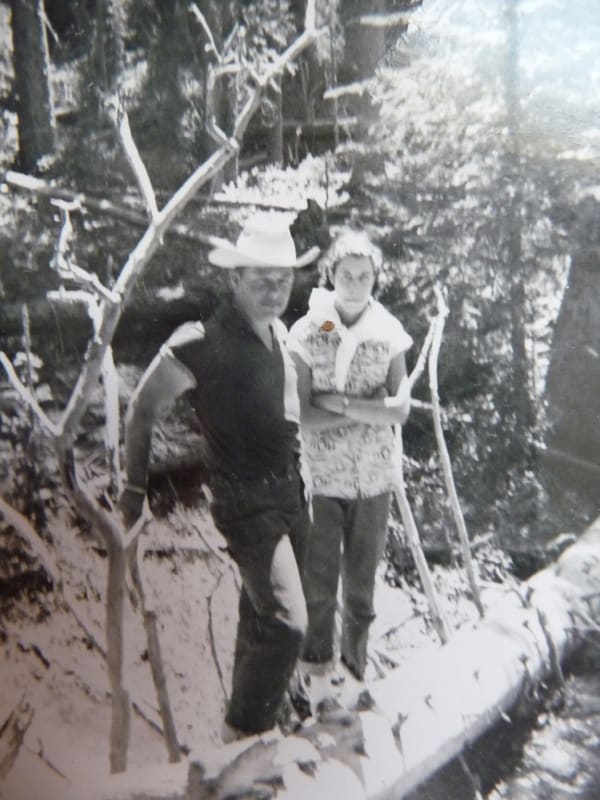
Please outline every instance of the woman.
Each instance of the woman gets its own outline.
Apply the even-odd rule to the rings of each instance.
[[[304,579],[309,621],[302,659],[326,667],[334,656],[334,626],[338,580],[341,573],[343,589],[341,660],[356,678],[363,680],[367,659],[368,629],[374,617],[373,599],[376,567],[384,551],[391,495],[398,473],[393,425],[404,424],[410,409],[410,395],[406,378],[405,352],[413,342],[400,323],[371,295],[382,263],[382,253],[363,232],[345,229],[337,236],[320,262],[334,290],[315,289],[310,297],[308,313],[293,326],[288,337],[288,347],[296,362],[301,410],[301,428],[306,460],[312,477],[314,518],[309,540]]]

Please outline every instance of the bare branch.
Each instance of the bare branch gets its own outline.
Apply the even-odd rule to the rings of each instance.
[[[75,385],[63,416],[61,449],[68,449],[72,445],[85,410],[88,398],[99,379],[104,354],[112,339],[121,315],[122,306],[142,269],[158,248],[167,229],[201,187],[213,178],[237,152],[241,141],[252,116],[259,106],[262,87],[268,85],[270,79],[283,69],[314,41],[315,37],[327,31],[323,29],[312,33],[305,32],[274,62],[266,73],[259,81],[257,87],[238,116],[234,128],[234,136],[221,145],[184,183],[152,221],[123,266],[111,296],[102,306],[102,319],[95,336],[89,347],[87,359]]]
[[[100,311],[100,321],[94,337],[88,349],[86,361],[81,371],[61,420],[61,435],[60,450],[66,450],[70,449],[76,437],[78,428],[86,408],[92,391],[98,383],[105,353],[111,341],[122,311],[122,303],[109,303],[105,301]],[[160,242],[156,240],[154,250]]]
[[[0,495],[0,515],[6,523],[14,529],[18,537],[27,544],[33,553],[40,562],[44,570],[53,583],[59,588],[62,583],[62,577],[57,563],[52,554],[26,517],[11,506],[4,498]]]
[[[352,18],[347,21],[347,25],[359,25],[363,27],[376,28],[380,28],[403,27],[408,25],[408,20],[404,13],[376,14],[366,14]]]
[[[371,85],[371,80],[364,80],[362,81],[356,81],[350,84],[340,85],[327,89],[323,94],[323,99],[328,100],[335,100],[341,97],[351,95],[361,95],[368,91]]]
[[[419,379],[424,370],[429,352],[433,339],[436,326],[436,319],[433,319],[430,324],[428,331],[423,344],[416,363],[408,378],[410,388],[412,389],[417,380]]]
[[[117,113],[118,129],[119,137],[127,159],[137,182],[149,216],[151,220],[155,219],[158,214],[158,209],[155,195],[149,175],[133,138],[130,127],[128,117],[124,109],[120,107]]]
[[[410,505],[406,491],[403,470],[403,456],[402,427],[398,426],[395,433],[397,450],[398,476],[396,488],[394,494],[397,502],[408,543],[427,601],[434,626],[442,643],[445,644],[450,639],[450,629],[439,600],[423,550],[419,533]],[[415,366],[411,373],[401,381],[396,397],[400,397],[405,390],[407,383],[410,390],[423,372],[427,357],[432,343],[437,320],[433,319],[431,323]],[[411,406],[415,406],[415,401],[411,401]]]
[[[417,410],[431,412],[432,408],[432,404],[415,398],[411,398],[411,409],[415,409]]]
[[[70,216],[71,211],[81,209],[78,199],[69,202],[59,199],[52,199],[50,203],[59,208],[63,224],[58,238],[57,247],[51,265],[63,279],[72,280],[82,286],[88,287],[99,296],[112,302],[119,302],[119,298],[115,295],[101,283],[96,274],[90,273],[73,263],[69,250],[70,241],[73,231]]]
[[[119,396],[118,389],[118,376],[114,361],[112,347],[108,347],[102,363],[102,378],[104,390],[104,407],[105,411],[104,440],[107,461],[109,466],[110,482],[110,493],[113,498],[118,498],[122,490],[122,484],[119,447],[120,421]]]
[[[450,638],[450,628],[441,606],[422,547],[418,530],[407,496],[403,475],[400,474],[395,496],[399,508],[409,547],[427,599],[429,611],[435,628],[442,644],[446,644]]]
[[[476,579],[467,531],[455,485],[450,458],[447,448],[442,426],[438,387],[437,370],[438,360],[446,317],[449,311],[440,289],[436,285],[435,289],[438,305],[438,315],[435,326],[429,357],[429,373],[430,387],[433,410],[434,429],[439,451],[442,468],[450,505],[460,540],[464,566],[466,570],[474,602],[481,617],[484,617],[484,609]]]
[[[33,719],[34,711],[30,704],[23,695],[16,707],[0,725],[0,781],[4,780],[10,771],[16,760],[28,729]]]
[[[82,193],[51,185],[40,179],[21,173],[9,170],[4,176],[4,183],[9,187],[28,191],[42,196],[62,199],[69,202],[78,201],[82,212],[91,211],[146,228],[148,222],[147,216],[127,207],[120,206],[108,200],[89,197]],[[172,225],[167,232],[185,239],[209,246],[211,245],[210,236],[202,233],[183,225]]]
[[[125,545],[125,537],[117,518],[98,503],[85,486],[80,483],[76,464],[71,451],[64,448],[64,432],[54,442],[59,460],[65,488],[78,512],[90,523],[92,532],[99,542],[109,549],[123,549]]]
[[[202,27],[208,39],[208,43],[205,47],[206,52],[212,52],[219,63],[221,60],[221,56],[219,52],[211,30],[205,17],[196,4],[197,3],[192,2],[189,7],[189,11],[191,12]]]
[[[53,436],[58,436],[60,433],[60,428],[52,423],[40,406],[34,396],[20,380],[9,358],[4,352],[0,351],[0,362],[4,368],[10,383],[17,392],[27,407],[32,410],[36,417],[40,422],[46,432]]]
[[[263,75],[257,78],[257,89],[252,93],[238,116],[234,128],[234,138],[240,142],[251,118],[259,106],[262,92],[268,86],[271,79],[283,71],[287,66],[299,56],[301,52],[314,42],[317,37],[327,33],[327,29],[323,28],[318,30],[306,31],[297,39],[277,58]]]
[[[230,32],[224,41],[222,49],[224,54],[225,59],[227,58],[229,51],[232,47],[234,43],[239,32],[240,27],[237,21],[233,26]]]
[[[112,773],[122,772],[126,770],[131,718],[129,694],[123,684],[124,648],[124,588],[126,584],[127,568],[127,555],[120,541],[114,541],[108,543],[108,570],[106,596],[106,620],[105,624],[107,644],[107,655],[106,662],[112,696],[112,705],[110,739],[110,765]]]
[[[143,555],[139,546],[139,539],[136,539],[133,551],[130,552],[129,563],[130,572],[141,605],[143,620],[148,646],[148,656],[153,680],[159,704],[159,708],[170,762],[175,763],[179,761],[181,756],[176,729],[168,694],[167,684],[158,630],[157,615],[156,611],[149,600],[145,587],[142,567]]]
[[[215,89],[217,81],[224,77],[238,73],[240,69],[239,65],[229,65],[209,69],[207,82],[206,103],[205,127],[208,134],[219,146],[228,147],[235,147],[239,152],[239,143],[230,141],[227,135],[217,124],[215,106],[216,93]]]
[[[85,290],[67,290],[62,286],[57,290],[52,290],[46,293],[46,298],[49,302],[64,305],[71,305],[80,304],[84,305],[91,320],[96,323],[99,317],[99,306],[97,296]]]
[[[131,551],[136,547],[136,543],[139,538],[153,518],[150,508],[146,499],[143,505],[141,514],[124,538],[124,546],[127,551]]]

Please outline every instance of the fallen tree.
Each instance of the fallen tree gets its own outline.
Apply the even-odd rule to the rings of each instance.
[[[456,633],[446,645],[423,653],[380,680],[367,685],[350,710],[340,709],[324,711],[316,721],[293,736],[267,735],[247,739],[198,756],[190,755],[187,765],[159,766],[121,776],[113,776],[94,787],[86,786],[86,796],[107,800],[139,798],[146,800],[224,798],[233,796],[262,797],[276,796],[280,799],[331,797],[332,788],[347,800],[371,798],[402,798],[462,751],[499,720],[508,716],[540,681],[553,675],[561,679],[560,665],[580,640],[577,630],[579,622],[596,627],[600,611],[600,517],[555,562],[523,584],[518,592],[511,588],[488,612],[485,619]]]

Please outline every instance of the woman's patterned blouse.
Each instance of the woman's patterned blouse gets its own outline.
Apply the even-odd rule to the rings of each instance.
[[[299,356],[311,370],[313,393],[336,392],[352,397],[370,398],[386,384],[390,363],[394,357],[408,349],[413,342],[399,321],[378,302],[372,299],[358,321],[349,328],[343,325],[334,305],[335,293],[322,289],[314,289],[310,299],[308,313],[293,325],[287,339],[288,349]],[[373,496],[391,490],[397,485],[400,454],[392,426],[345,422],[322,430],[303,432],[304,452],[311,474],[313,494],[348,499]]]

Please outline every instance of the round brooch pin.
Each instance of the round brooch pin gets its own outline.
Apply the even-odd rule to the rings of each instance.
[[[329,320],[327,320],[321,324],[320,330],[327,333],[332,331],[335,327],[335,323]]]

